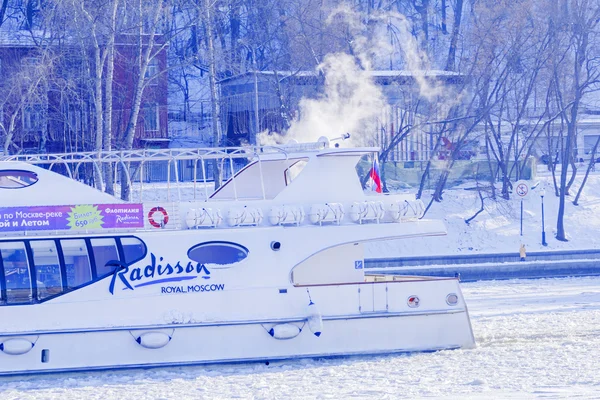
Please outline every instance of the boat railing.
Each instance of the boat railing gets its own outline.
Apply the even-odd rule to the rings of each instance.
[[[209,186],[214,183],[216,170],[223,181],[231,180],[233,185],[234,200],[238,200],[235,177],[238,172],[251,162],[255,161],[259,164],[262,198],[266,199],[262,167],[262,162],[273,157],[286,159],[292,153],[323,150],[327,145],[326,141],[313,143],[296,143],[279,146],[244,146],[240,147],[122,150],[90,152],[31,154],[21,154],[0,156],[0,161],[19,161],[39,166],[66,176],[102,190],[106,190],[108,174],[112,173],[112,181],[117,186],[125,184],[130,190],[130,196],[122,200],[143,202],[154,199],[144,197],[144,189],[149,183],[166,184],[166,201],[182,201],[182,187],[191,188],[193,192],[186,200],[207,200],[214,191]],[[171,193],[173,188],[177,192],[174,199]]]

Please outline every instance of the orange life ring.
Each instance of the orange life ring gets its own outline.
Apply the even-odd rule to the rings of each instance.
[[[165,226],[168,222],[169,221],[169,217],[167,211],[162,207],[158,206],[151,209],[148,214],[148,220],[151,225],[156,228],[161,228]],[[162,224],[154,220],[153,216],[155,212],[160,212],[164,215],[163,216]]]

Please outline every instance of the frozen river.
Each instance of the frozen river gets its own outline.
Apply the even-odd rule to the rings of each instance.
[[[215,399],[284,399],[337,399],[458,398],[462,399],[489,398],[525,399],[532,398],[600,398],[600,277],[465,283],[462,287],[470,309],[477,349],[421,354],[292,361],[263,364],[230,365],[150,369],[74,374],[58,374],[35,377],[0,378],[0,399],[196,399],[200,398]]]

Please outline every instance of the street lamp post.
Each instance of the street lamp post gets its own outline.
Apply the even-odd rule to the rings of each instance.
[[[540,193],[541,201],[542,221],[542,244],[543,246],[547,246],[546,238],[545,233],[544,214],[544,202],[545,190],[543,187]]]

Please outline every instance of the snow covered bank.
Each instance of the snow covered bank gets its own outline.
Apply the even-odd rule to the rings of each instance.
[[[522,239],[528,251],[583,249],[600,248],[600,174],[590,175],[578,207],[571,204],[584,175],[578,176],[567,202],[565,216],[565,227],[569,241],[562,242],[555,239],[558,206],[560,201],[554,194],[551,176],[541,176],[534,183],[541,183],[524,201],[523,238],[520,237],[520,199],[512,198],[508,201],[499,199],[495,202],[489,199],[485,199],[485,210],[467,226],[464,220],[475,214],[480,208],[480,201],[476,191],[467,189],[474,187],[474,184],[467,184],[445,191],[443,202],[433,204],[425,218],[444,220],[448,230],[448,236],[397,240],[373,243],[366,246],[366,258],[413,256],[443,254],[462,254],[506,252],[518,253]],[[541,245],[542,220],[540,189],[545,184],[544,208],[547,248]],[[426,195],[424,202],[430,200]]]

